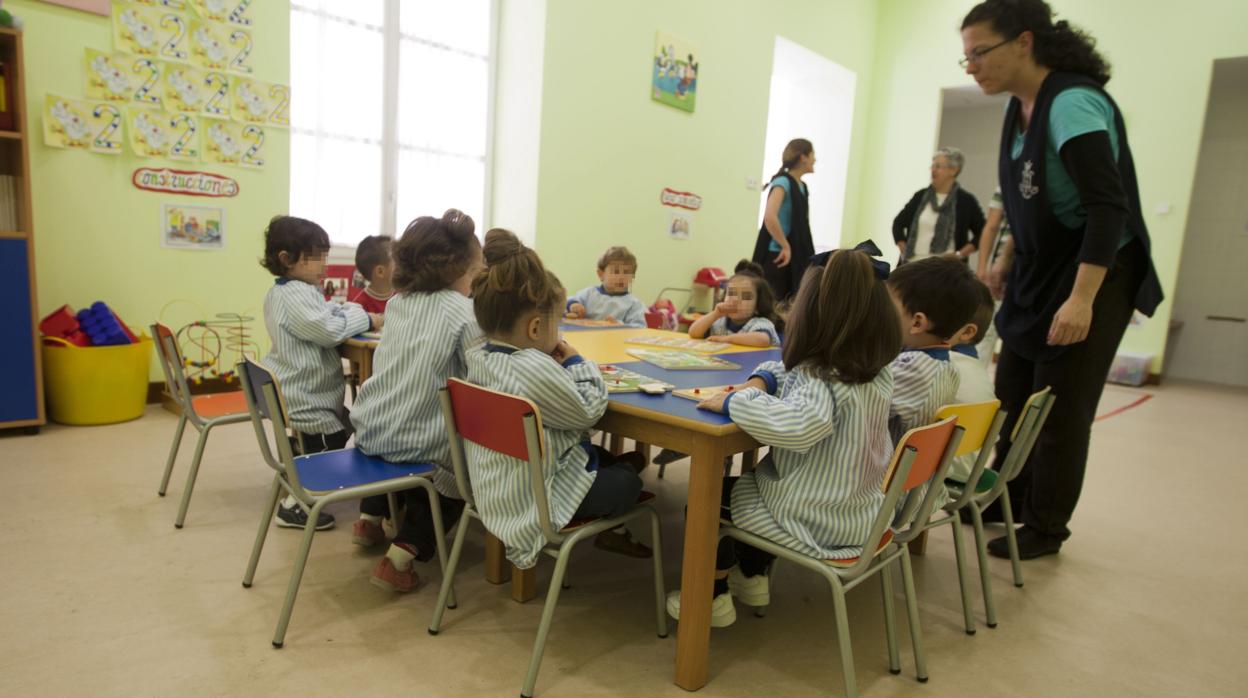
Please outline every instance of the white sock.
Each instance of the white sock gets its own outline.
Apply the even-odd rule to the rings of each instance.
[[[381,524],[383,517],[361,513],[360,518],[362,520],[368,521],[375,524]]]
[[[297,502],[296,498],[291,495],[287,495],[281,502],[281,507],[284,509],[290,509],[296,506]]]
[[[404,571],[410,569],[414,555],[401,547],[397,545],[391,545],[387,551],[386,557],[389,558],[396,570]]]

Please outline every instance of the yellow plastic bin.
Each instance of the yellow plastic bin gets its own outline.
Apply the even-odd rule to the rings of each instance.
[[[136,419],[143,414],[147,398],[150,358],[153,342],[144,334],[136,344],[92,347],[79,347],[58,338],[45,337],[42,348],[43,372],[48,414],[53,421],[69,425],[95,425],[116,423]]]

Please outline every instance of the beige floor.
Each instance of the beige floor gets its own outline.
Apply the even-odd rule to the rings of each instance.
[[[471,535],[460,585],[460,604],[436,639],[425,634],[437,585],[405,597],[390,596],[366,583],[374,558],[352,547],[346,525],[318,537],[284,650],[269,643],[298,535],[274,529],[252,590],[239,585],[267,483],[249,426],[225,427],[211,440],[185,530],[171,526],[193,442],[188,436],[168,499],[154,494],[175,418],[152,407],[138,422],[99,428],[47,427],[39,437],[0,437],[0,487],[7,512],[0,539],[0,696],[70,695],[318,695],[515,696],[523,677],[541,604],[516,605],[482,579],[480,534]],[[859,688],[866,696],[1248,695],[1248,663],[1238,658],[1248,647],[1248,556],[1241,538],[1248,459],[1232,443],[1248,424],[1248,391],[1176,384],[1142,391],[1110,387],[1102,412],[1151,392],[1155,399],[1096,424],[1089,474],[1072,539],[1058,556],[1025,564],[1026,588],[1010,586],[1008,561],[992,560],[1001,625],[963,635],[949,533],[941,532],[915,564],[932,681],[916,684],[908,644],[903,642],[903,675],[888,675],[877,585],[851,592],[850,611]],[[653,634],[648,566],[588,549],[573,561],[574,588],[563,594],[537,689],[543,696],[686,695],[671,683],[674,641]],[[790,566],[781,569],[771,614],[761,621],[743,612],[736,625],[713,633],[709,696],[839,694],[840,680],[830,616],[832,605],[820,582]],[[674,589],[679,580],[680,514],[685,472],[675,465],[664,482],[647,476],[665,504],[667,583]],[[350,505],[335,509],[341,523],[354,519]]]

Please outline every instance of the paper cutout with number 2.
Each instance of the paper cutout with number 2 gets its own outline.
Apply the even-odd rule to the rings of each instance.
[[[45,144],[51,147],[87,150],[95,153],[116,154],[121,152],[123,114],[116,104],[105,101],[86,101],[70,99],[49,93],[45,97],[43,120]]]
[[[166,8],[139,5],[131,2],[113,1],[112,16],[114,49],[146,58],[180,62],[187,62],[189,58],[189,19],[184,15]]]
[[[263,148],[265,140],[265,131],[257,125],[245,125],[232,122],[212,119],[203,119],[202,159],[206,162],[256,169],[262,169],[266,163]]]
[[[110,54],[92,49],[85,49],[84,64],[87,77],[86,94],[88,98],[118,102],[131,102],[150,107],[162,108],[160,82],[164,66],[161,62],[125,54]]]

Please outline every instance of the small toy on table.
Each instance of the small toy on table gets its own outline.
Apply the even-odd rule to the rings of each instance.
[[[626,349],[626,353],[639,359],[668,370],[732,370],[741,368],[738,364],[716,357],[678,351],[647,349],[631,349]]]
[[[730,385],[720,385],[707,387],[682,389],[673,391],[673,395],[698,402],[709,398],[721,392],[731,392],[736,390],[738,386]]]
[[[622,393],[645,392],[649,394],[661,394],[671,390],[674,386],[633,371],[610,364],[601,364],[599,369],[607,386],[608,393]]]

